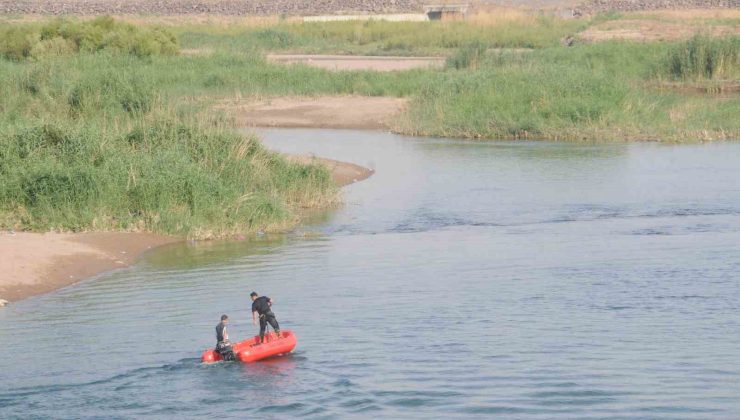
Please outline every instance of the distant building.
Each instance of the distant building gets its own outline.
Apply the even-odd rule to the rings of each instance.
[[[425,12],[429,20],[455,21],[464,19],[469,7],[469,4],[444,4],[442,5],[428,5],[424,7]]]

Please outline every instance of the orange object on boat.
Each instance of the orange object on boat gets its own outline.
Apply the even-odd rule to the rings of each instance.
[[[260,343],[260,337],[256,336],[240,342],[233,344],[232,347],[237,359],[243,362],[252,362],[264,359],[270,357],[285,354],[290,352],[295,348],[297,341],[295,334],[289,330],[281,331],[279,338],[273,331],[266,334],[264,343]],[[222,356],[213,349],[208,349],[202,355],[202,363],[210,363],[222,360]]]

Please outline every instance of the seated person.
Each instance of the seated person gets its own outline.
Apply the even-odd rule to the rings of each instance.
[[[231,344],[228,337],[228,333],[226,328],[228,323],[228,316],[224,314],[221,316],[221,320],[216,327],[216,333],[217,339],[216,352],[220,354],[225,361],[231,361],[236,359],[235,355]]]

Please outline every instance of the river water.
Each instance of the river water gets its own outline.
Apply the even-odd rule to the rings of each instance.
[[[133,267],[0,309],[0,418],[234,417],[245,418],[445,418],[502,416],[508,418],[738,418],[740,412],[740,144],[670,146],[653,144],[581,145],[539,142],[504,143],[411,138],[376,132],[316,130],[270,130],[262,133],[270,147],[355,162],[378,170],[374,177],[345,189],[345,207],[321,215],[292,234],[230,243],[179,244],[158,250]],[[282,327],[294,330],[300,339],[294,354],[258,364],[199,364],[199,353],[214,344],[214,327],[223,312],[232,316],[231,338],[255,334],[249,320],[248,294],[252,289],[271,296]]]

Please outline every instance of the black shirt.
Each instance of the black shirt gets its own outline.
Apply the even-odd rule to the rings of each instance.
[[[253,312],[257,311],[259,315],[263,315],[271,312],[271,308],[269,302],[270,298],[266,296],[262,296],[257,298],[253,301],[252,308]]]
[[[228,333],[226,330],[226,326],[224,323],[220,322],[216,327],[217,342],[229,341],[228,340]]]

